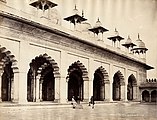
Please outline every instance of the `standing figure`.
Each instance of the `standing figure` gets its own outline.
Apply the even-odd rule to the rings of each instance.
[[[74,98],[74,95],[72,98],[72,102],[73,108],[75,108],[77,103],[76,102]]]
[[[92,110],[94,108],[94,104],[95,104],[93,96],[92,95],[90,100],[92,100],[90,102],[92,106]]]

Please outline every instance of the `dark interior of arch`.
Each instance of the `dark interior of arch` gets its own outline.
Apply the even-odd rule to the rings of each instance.
[[[100,70],[99,68],[98,70],[96,70],[94,74],[93,87],[93,94],[94,100],[99,101],[103,101],[104,99],[104,95],[105,97],[104,92],[104,77],[101,71]]]
[[[151,102],[157,102],[157,90],[153,90],[151,93]]]
[[[116,73],[113,78],[113,100],[120,100],[121,93],[121,89],[120,80],[119,73]]]
[[[82,72],[80,68],[75,64],[74,64],[70,67],[69,68],[68,72],[70,72],[69,76],[68,87],[68,100],[71,101],[73,96],[74,96],[76,101],[78,99],[83,100],[83,83]]]
[[[30,63],[30,68],[27,75],[28,79],[27,77],[27,100],[30,102],[34,101],[33,94],[34,86],[35,82],[34,84],[34,78],[36,81],[36,76],[38,75],[37,70],[38,72],[39,67],[44,66],[44,67],[41,72],[42,80],[43,78],[42,91],[42,100],[45,101],[53,101],[55,98],[55,80],[53,72],[54,70],[52,66],[49,61],[45,58],[41,56],[39,56],[32,60],[32,63]]]
[[[11,94],[12,80],[14,76],[13,71],[12,67],[11,69],[12,64],[13,63],[8,61],[6,65],[5,63],[4,71],[2,77],[2,94],[1,92],[2,96],[2,101],[11,101]]]
[[[149,102],[149,92],[146,90],[142,92],[142,100],[146,102]]]

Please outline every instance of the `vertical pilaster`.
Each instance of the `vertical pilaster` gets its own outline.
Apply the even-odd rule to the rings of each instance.
[[[2,92],[1,94],[2,90],[2,76],[4,71],[0,70],[0,102],[2,102]]]
[[[84,99],[85,101],[89,99],[88,97],[89,95],[89,80],[84,80],[84,93],[83,91],[84,95]]]
[[[137,85],[133,85],[133,100],[137,100]]]
[[[127,78],[128,74],[128,70],[129,69],[125,68],[125,78],[124,82],[125,80],[124,89],[124,101],[128,101],[127,96],[127,90],[128,80],[128,76]]]
[[[67,72],[66,73],[67,69],[68,69],[66,64],[69,62],[65,60],[69,60],[67,58],[68,55],[66,51],[61,51],[60,60],[61,65],[59,66],[61,66],[60,69],[60,89],[59,93],[60,97],[59,95],[60,99],[60,103],[66,103],[67,102],[68,94],[68,77],[66,80]]]
[[[19,89],[19,73],[18,69],[14,70],[16,69],[13,70],[14,74],[14,82],[13,86],[14,86],[13,92],[14,92],[13,98],[13,102],[18,102],[19,100],[19,92],[18,94],[19,90],[18,87]]]
[[[59,76],[55,76],[55,101],[58,102],[59,102],[60,92],[60,77]]]
[[[19,93],[19,103],[26,103],[27,101],[27,73],[19,73],[19,91],[18,89]]]
[[[21,39],[19,46],[20,44],[19,49],[19,63],[18,61],[19,65],[19,103],[23,103],[27,102],[27,75],[28,71],[27,71],[29,67],[29,62],[30,62],[27,52],[29,51],[27,51],[29,48],[29,42],[27,41],[22,41]]]
[[[110,101],[110,83],[109,82],[105,82],[105,86],[104,84],[105,88],[105,101]]]
[[[113,95],[112,97],[113,93],[113,64],[110,64],[109,76],[110,82],[110,99],[109,97],[110,100],[108,101],[112,102],[113,100]]]
[[[93,96],[93,81],[94,77],[93,79],[94,75],[94,69],[95,71],[94,64],[94,59],[93,58],[89,58],[89,70],[88,68],[89,72],[88,71],[89,79],[89,88],[88,99],[92,97],[90,96]]]

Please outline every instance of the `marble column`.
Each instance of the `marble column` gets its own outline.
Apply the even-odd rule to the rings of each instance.
[[[11,85],[12,79],[11,81],[11,76],[7,76],[8,82],[8,101],[11,101]]]
[[[92,58],[90,58],[89,61],[88,76],[89,78],[88,87],[89,85],[88,96],[88,101],[91,97],[92,95],[93,97],[93,87],[94,73],[95,72],[94,69],[95,71],[94,64],[94,59]]]
[[[67,76],[67,72],[66,72],[68,68],[69,65],[68,64],[67,66],[68,62],[67,60],[69,59],[66,59],[68,55],[67,52],[67,51],[62,50],[61,52],[60,59],[61,61],[60,66],[62,66],[60,70],[59,68],[60,72],[60,77],[59,75],[60,79],[59,77],[60,80],[57,80],[60,82],[59,87],[59,102],[62,103],[67,103],[68,99],[67,101],[68,95],[68,78],[66,78]]]
[[[121,90],[120,97],[121,95],[120,100],[123,101],[125,100],[125,84],[123,82],[121,85]]]
[[[14,89],[13,88],[14,93],[13,98],[13,102],[18,102],[19,100],[18,87],[19,89],[19,73],[18,69],[13,69],[14,77],[14,85],[13,83]]]
[[[55,101],[58,102],[59,102],[60,94],[60,77],[59,76],[55,76]]]
[[[2,102],[2,76],[4,71],[0,70],[0,102]]]
[[[127,92],[128,80],[128,70],[129,69],[125,68],[125,76],[124,74],[125,78],[124,76],[125,81],[124,88],[124,101],[128,101],[127,96]]]
[[[133,85],[133,100],[137,100],[137,85]]]
[[[105,87],[105,97],[104,95],[105,101],[110,101],[110,85],[109,81],[104,83],[106,84],[104,85]]]
[[[41,76],[39,75],[37,76],[36,77],[36,102],[40,102],[39,93],[39,81]]]
[[[40,84],[39,87],[39,96],[40,102],[43,101],[42,98],[42,89],[43,79],[41,77],[39,84]]]
[[[149,92],[149,102],[151,102],[151,92]]]
[[[84,97],[84,101],[88,101],[89,97],[88,99],[89,93],[89,81],[86,77],[84,81],[84,88],[83,86],[84,90],[84,93],[83,91]]]
[[[11,78],[10,79],[10,85],[11,83],[10,90],[10,97],[12,98],[10,98],[13,103],[14,95],[14,81],[13,77]]]
[[[36,98],[36,79],[34,75],[33,80],[33,102],[35,102]]]

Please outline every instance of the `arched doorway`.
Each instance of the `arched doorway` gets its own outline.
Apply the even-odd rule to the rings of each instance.
[[[58,72],[59,70],[57,64],[53,59],[46,54],[42,55],[41,55],[32,60],[32,62],[30,64],[30,68],[28,73],[27,86],[27,100],[30,102],[47,101],[54,101],[55,99],[55,76],[56,76],[60,73]]]
[[[113,100],[118,100],[118,102],[121,98],[121,86],[122,86],[124,82],[124,78],[121,72],[119,70],[118,72],[114,74],[113,81]]]
[[[157,102],[157,91],[155,90],[154,89],[151,93],[151,102]]]
[[[14,89],[15,89],[13,85],[15,84],[13,84],[14,82],[14,75],[13,70],[18,69],[16,66],[17,65],[17,61],[15,60],[15,56],[10,53],[12,52],[8,51],[5,47],[1,47],[0,45],[0,101],[13,101],[14,99]]]
[[[136,80],[133,74],[131,75],[130,75],[128,79],[127,92],[127,99],[129,100],[133,100],[134,99],[133,95],[137,93],[133,93],[136,92],[132,90],[135,89],[136,91],[136,88],[134,88],[138,85],[137,84]]]
[[[142,101],[149,102],[149,92],[146,90],[145,89],[142,93]]]
[[[74,99],[78,99],[78,98],[82,101],[84,98],[84,81],[87,77],[87,71],[83,64],[81,63],[79,62],[81,61],[78,61],[74,63],[70,66],[69,65],[67,80],[68,78],[68,101],[71,101],[73,96],[76,98]]]
[[[109,82],[108,81],[108,74],[105,69],[101,66],[102,67],[100,67],[96,70],[94,74],[93,87],[93,94],[94,100],[99,101],[103,101],[105,98],[105,81]]]

